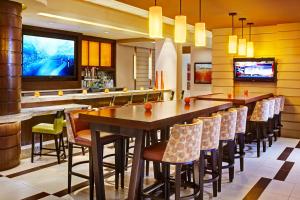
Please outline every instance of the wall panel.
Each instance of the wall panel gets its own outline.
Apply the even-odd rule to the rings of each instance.
[[[233,79],[233,70],[232,63],[234,56],[227,54],[227,47],[228,35],[232,33],[230,28],[217,29],[213,30],[212,54],[213,72],[213,92],[221,92],[226,93],[231,92],[242,93],[246,88],[251,92],[272,92],[275,94],[286,96],[286,105],[284,113],[282,117],[284,128],[283,126],[282,133],[283,135],[289,137],[300,138],[300,58],[300,23],[292,23],[288,24],[281,24],[273,26],[253,27],[253,32],[252,39],[254,43],[255,53],[255,57],[275,57],[278,63],[278,79],[277,83],[256,83],[234,82]],[[240,35],[242,29],[236,29],[236,33]],[[248,38],[247,34],[245,37]]]

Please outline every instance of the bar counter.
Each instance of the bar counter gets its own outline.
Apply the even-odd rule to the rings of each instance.
[[[44,106],[58,105],[74,103],[77,104],[88,104],[92,106],[97,106],[92,103],[107,100],[114,97],[129,97],[137,95],[142,95],[162,93],[169,93],[172,91],[170,90],[158,90],[148,89],[146,90],[129,90],[125,92],[123,91],[100,92],[96,92],[84,94],[81,91],[79,94],[77,89],[77,93],[68,93],[61,96],[57,95],[57,91],[55,94],[48,95],[48,94],[37,97],[33,96],[34,95],[28,96],[23,96],[21,99],[22,108],[31,108],[35,107]]]

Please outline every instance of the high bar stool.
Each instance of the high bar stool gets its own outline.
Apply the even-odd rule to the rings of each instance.
[[[218,191],[221,192],[222,174],[222,169],[229,169],[229,181],[232,182],[234,177],[234,171],[235,149],[235,136],[236,130],[237,114],[237,110],[233,108],[232,108],[227,111],[224,111],[218,112],[222,117],[220,133],[219,154],[219,165],[218,169],[219,169]],[[224,153],[225,147],[225,143],[228,151],[227,155]],[[223,162],[229,163],[227,164],[229,165],[223,166]]]
[[[61,163],[61,156],[65,157],[66,158],[65,148],[63,138],[63,126],[64,116],[63,111],[58,111],[56,114],[53,124],[47,123],[41,123],[36,125],[32,127],[32,142],[31,161],[33,164],[34,160],[34,156],[36,155],[43,156],[41,155],[48,156],[56,156],[59,164]],[[55,145],[55,149],[47,148],[43,148],[43,135],[48,135],[53,137],[54,139]],[[40,140],[39,153],[35,153],[35,134],[39,134]],[[43,154],[41,150],[55,150],[56,154],[57,155],[55,155],[48,153]],[[62,155],[61,154],[62,151]]]
[[[78,111],[73,111],[66,114],[67,135],[68,135],[69,146],[68,151],[69,151],[68,158],[68,193],[72,193],[71,188],[72,175],[80,177],[89,180],[90,188],[90,199],[93,200],[94,186],[94,182],[93,161],[91,139],[91,131],[88,123],[78,120],[79,114],[86,111],[80,110],[76,110]],[[101,166],[103,166],[103,159],[109,156],[115,155],[115,165],[107,166],[107,167],[115,169],[115,189],[118,189],[119,185],[119,177],[121,174],[121,187],[124,188],[124,148],[122,136],[117,135],[106,132],[101,132],[101,145],[103,149],[106,144],[116,143],[115,148],[115,154],[110,154],[105,157],[101,156],[100,162],[102,162]],[[73,163],[73,145],[84,147],[89,149],[89,160]],[[89,163],[89,176],[84,175],[77,172],[73,171],[73,167],[77,166],[85,163]],[[103,187],[101,192],[105,193],[105,189]],[[99,181],[103,181],[104,186],[104,179]]]
[[[267,100],[261,100],[263,101],[258,101],[255,106],[254,110],[251,116],[250,121],[251,125],[253,125],[255,130],[255,134],[257,145],[257,157],[260,157],[260,144],[262,140],[263,146],[263,150],[265,153],[266,147],[266,134],[268,126],[269,110],[269,101]]]
[[[190,199],[193,197],[196,199],[199,194],[199,185],[194,186],[194,193],[191,195],[183,197],[180,196],[181,178],[181,172],[182,166],[197,162],[199,158],[200,154],[200,148],[202,132],[203,124],[202,120],[198,120],[192,124],[185,124],[181,125],[177,124],[173,126],[171,130],[171,134],[170,138],[168,142],[160,142],[149,146],[144,149],[143,159],[146,160],[161,163],[165,166],[164,188],[165,198],[163,199],[169,199],[169,195],[170,181],[169,176],[170,170],[170,165],[175,165],[175,200],[186,199]],[[142,168],[141,182],[141,186],[142,190],[141,199],[147,197],[151,198],[151,194],[148,193],[147,189],[143,189],[144,170]]]
[[[244,158],[245,154],[244,150],[245,144],[245,136],[247,124],[247,120],[248,108],[247,106],[242,106],[237,108],[236,107],[237,112],[236,133],[236,137],[238,148],[238,152],[237,150],[238,155],[234,157],[237,158],[241,159],[240,160],[240,171],[244,171]]]
[[[219,145],[221,122],[222,117],[218,114],[215,114],[211,117],[200,117],[193,120],[202,120],[203,122],[203,127],[201,144],[200,161],[200,171],[203,167],[204,169],[204,173],[212,176],[211,177],[210,179],[202,180],[205,183],[213,183],[213,196],[216,197],[218,192],[218,181],[219,177],[218,164],[218,157],[217,152]],[[208,166],[208,163],[205,167],[205,159],[209,160],[210,166]],[[203,193],[204,192],[200,193],[201,197],[202,200],[203,198]],[[200,173],[201,175],[201,170]]]

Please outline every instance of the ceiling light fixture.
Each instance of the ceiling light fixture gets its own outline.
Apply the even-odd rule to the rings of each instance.
[[[155,6],[151,6],[149,9],[149,37],[152,38],[162,38],[163,36],[163,22],[162,11],[162,7],[158,6],[157,5],[157,1],[155,0]]]
[[[241,56],[246,56],[247,50],[247,42],[246,38],[243,38],[243,30],[244,20],[245,22],[246,18],[239,18],[240,22],[241,20],[242,26],[242,38],[239,39],[238,44],[239,42],[238,47],[238,55]]]
[[[247,24],[249,27],[249,41],[247,43],[247,57],[254,57],[254,44],[252,40],[251,39],[251,29],[254,24],[255,23],[247,23]]]
[[[185,43],[186,41],[186,35],[187,27],[186,16],[182,15],[182,4],[181,0],[180,1],[180,15],[175,16],[175,22],[174,33],[174,37],[175,43]]]
[[[237,35],[234,34],[234,16],[238,14],[234,12],[230,12],[232,13],[228,13],[230,14],[228,15],[232,17],[232,32],[230,36],[229,34],[228,49],[228,53],[231,54],[236,54],[237,52]]]
[[[66,17],[52,14],[40,12],[41,13],[37,13],[37,15],[46,17],[58,19],[73,22],[78,23],[95,26],[99,27],[106,28],[119,31],[123,31],[131,33],[139,34],[141,35],[148,36],[148,33],[146,33],[129,29],[118,27],[110,25],[98,23],[88,21],[84,20],[82,20],[74,18]]]
[[[202,47],[206,46],[206,27],[205,23],[202,22],[202,18],[201,13],[202,15],[201,9],[202,11],[202,2],[203,1],[199,0],[199,22],[197,23],[195,23],[195,46],[198,47]]]

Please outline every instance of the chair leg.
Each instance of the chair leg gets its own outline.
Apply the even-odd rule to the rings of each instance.
[[[120,172],[121,176],[121,188],[124,189],[124,185],[125,173],[125,140],[126,139],[122,138],[120,143],[121,143],[120,151],[121,155],[120,153],[121,160],[120,165],[121,174]]]
[[[125,138],[125,171],[127,171],[128,167],[128,163],[129,157],[128,159],[129,153],[129,148],[130,142],[129,138]]]
[[[230,164],[229,171],[229,181],[232,182],[234,178],[234,169],[235,157],[234,159],[235,155],[234,157],[235,149],[235,144],[234,140],[230,140],[229,142],[228,140],[229,156],[229,166]]]
[[[180,200],[180,196],[181,180],[181,171],[182,165],[180,164],[176,164],[175,171],[176,171],[175,174],[175,200]]]
[[[31,157],[31,163],[33,163],[34,159],[34,154],[35,146],[35,142],[34,137],[35,135],[32,131],[32,144]]]
[[[241,133],[240,133],[238,137],[239,143],[239,147],[240,163],[240,171],[244,171],[244,158],[245,152],[244,153],[245,142],[245,135]]]
[[[93,160],[92,151],[90,147],[89,152],[89,188],[90,196],[90,200],[93,200],[94,194],[94,179],[93,164]]]
[[[74,144],[70,143],[68,145],[68,192],[69,194],[73,191],[71,191],[72,173],[73,157],[73,145]]]
[[[81,147],[83,157],[84,155],[85,157],[85,148],[83,147]]]
[[[146,176],[149,176],[150,166],[150,162],[149,161],[145,161],[146,163]],[[146,134],[146,146],[149,146],[150,144],[150,135],[148,134]]]
[[[256,133],[257,147],[257,157],[260,157],[260,147],[261,139],[260,141],[261,137],[259,131],[259,126],[260,125],[256,124]]]
[[[121,147],[120,140],[117,140],[115,143],[115,189],[118,190],[119,186],[119,179],[121,171],[121,149],[120,149]]]
[[[39,136],[40,138],[39,137],[40,141],[40,145],[39,147],[40,153],[39,151],[40,155],[41,158],[42,154],[42,144],[43,140],[43,136],[40,132]]]
[[[60,146],[58,142],[58,138],[56,134],[54,137],[55,145],[56,152],[58,161],[58,164],[60,164],[60,147],[58,146]]]
[[[169,180],[170,168],[169,164],[164,163],[163,165],[162,163],[164,178],[164,199],[169,199],[170,197],[170,187]]]
[[[212,174],[213,178],[216,178],[218,175],[218,179],[215,181],[213,181],[213,197],[217,197],[218,190],[220,193],[221,191],[221,178],[222,168],[220,168],[220,165],[222,165],[222,161],[218,160],[217,151],[215,148],[213,151],[212,149],[211,156],[212,170]],[[219,159],[223,157],[221,156],[219,156]],[[221,143],[222,145],[222,142]]]
[[[63,136],[63,132],[60,136],[61,146],[62,146],[63,156],[65,160],[66,158],[66,154],[64,141]]]
[[[200,153],[200,161],[199,172],[200,170],[199,175],[199,187],[200,189],[199,200],[203,200],[204,194],[204,184],[205,168],[205,153],[206,152],[202,151]]]
[[[144,169],[145,161],[142,161],[141,166],[140,182],[139,190],[140,194],[140,196],[139,194],[141,200],[144,200],[144,192],[143,194],[144,186]]]

